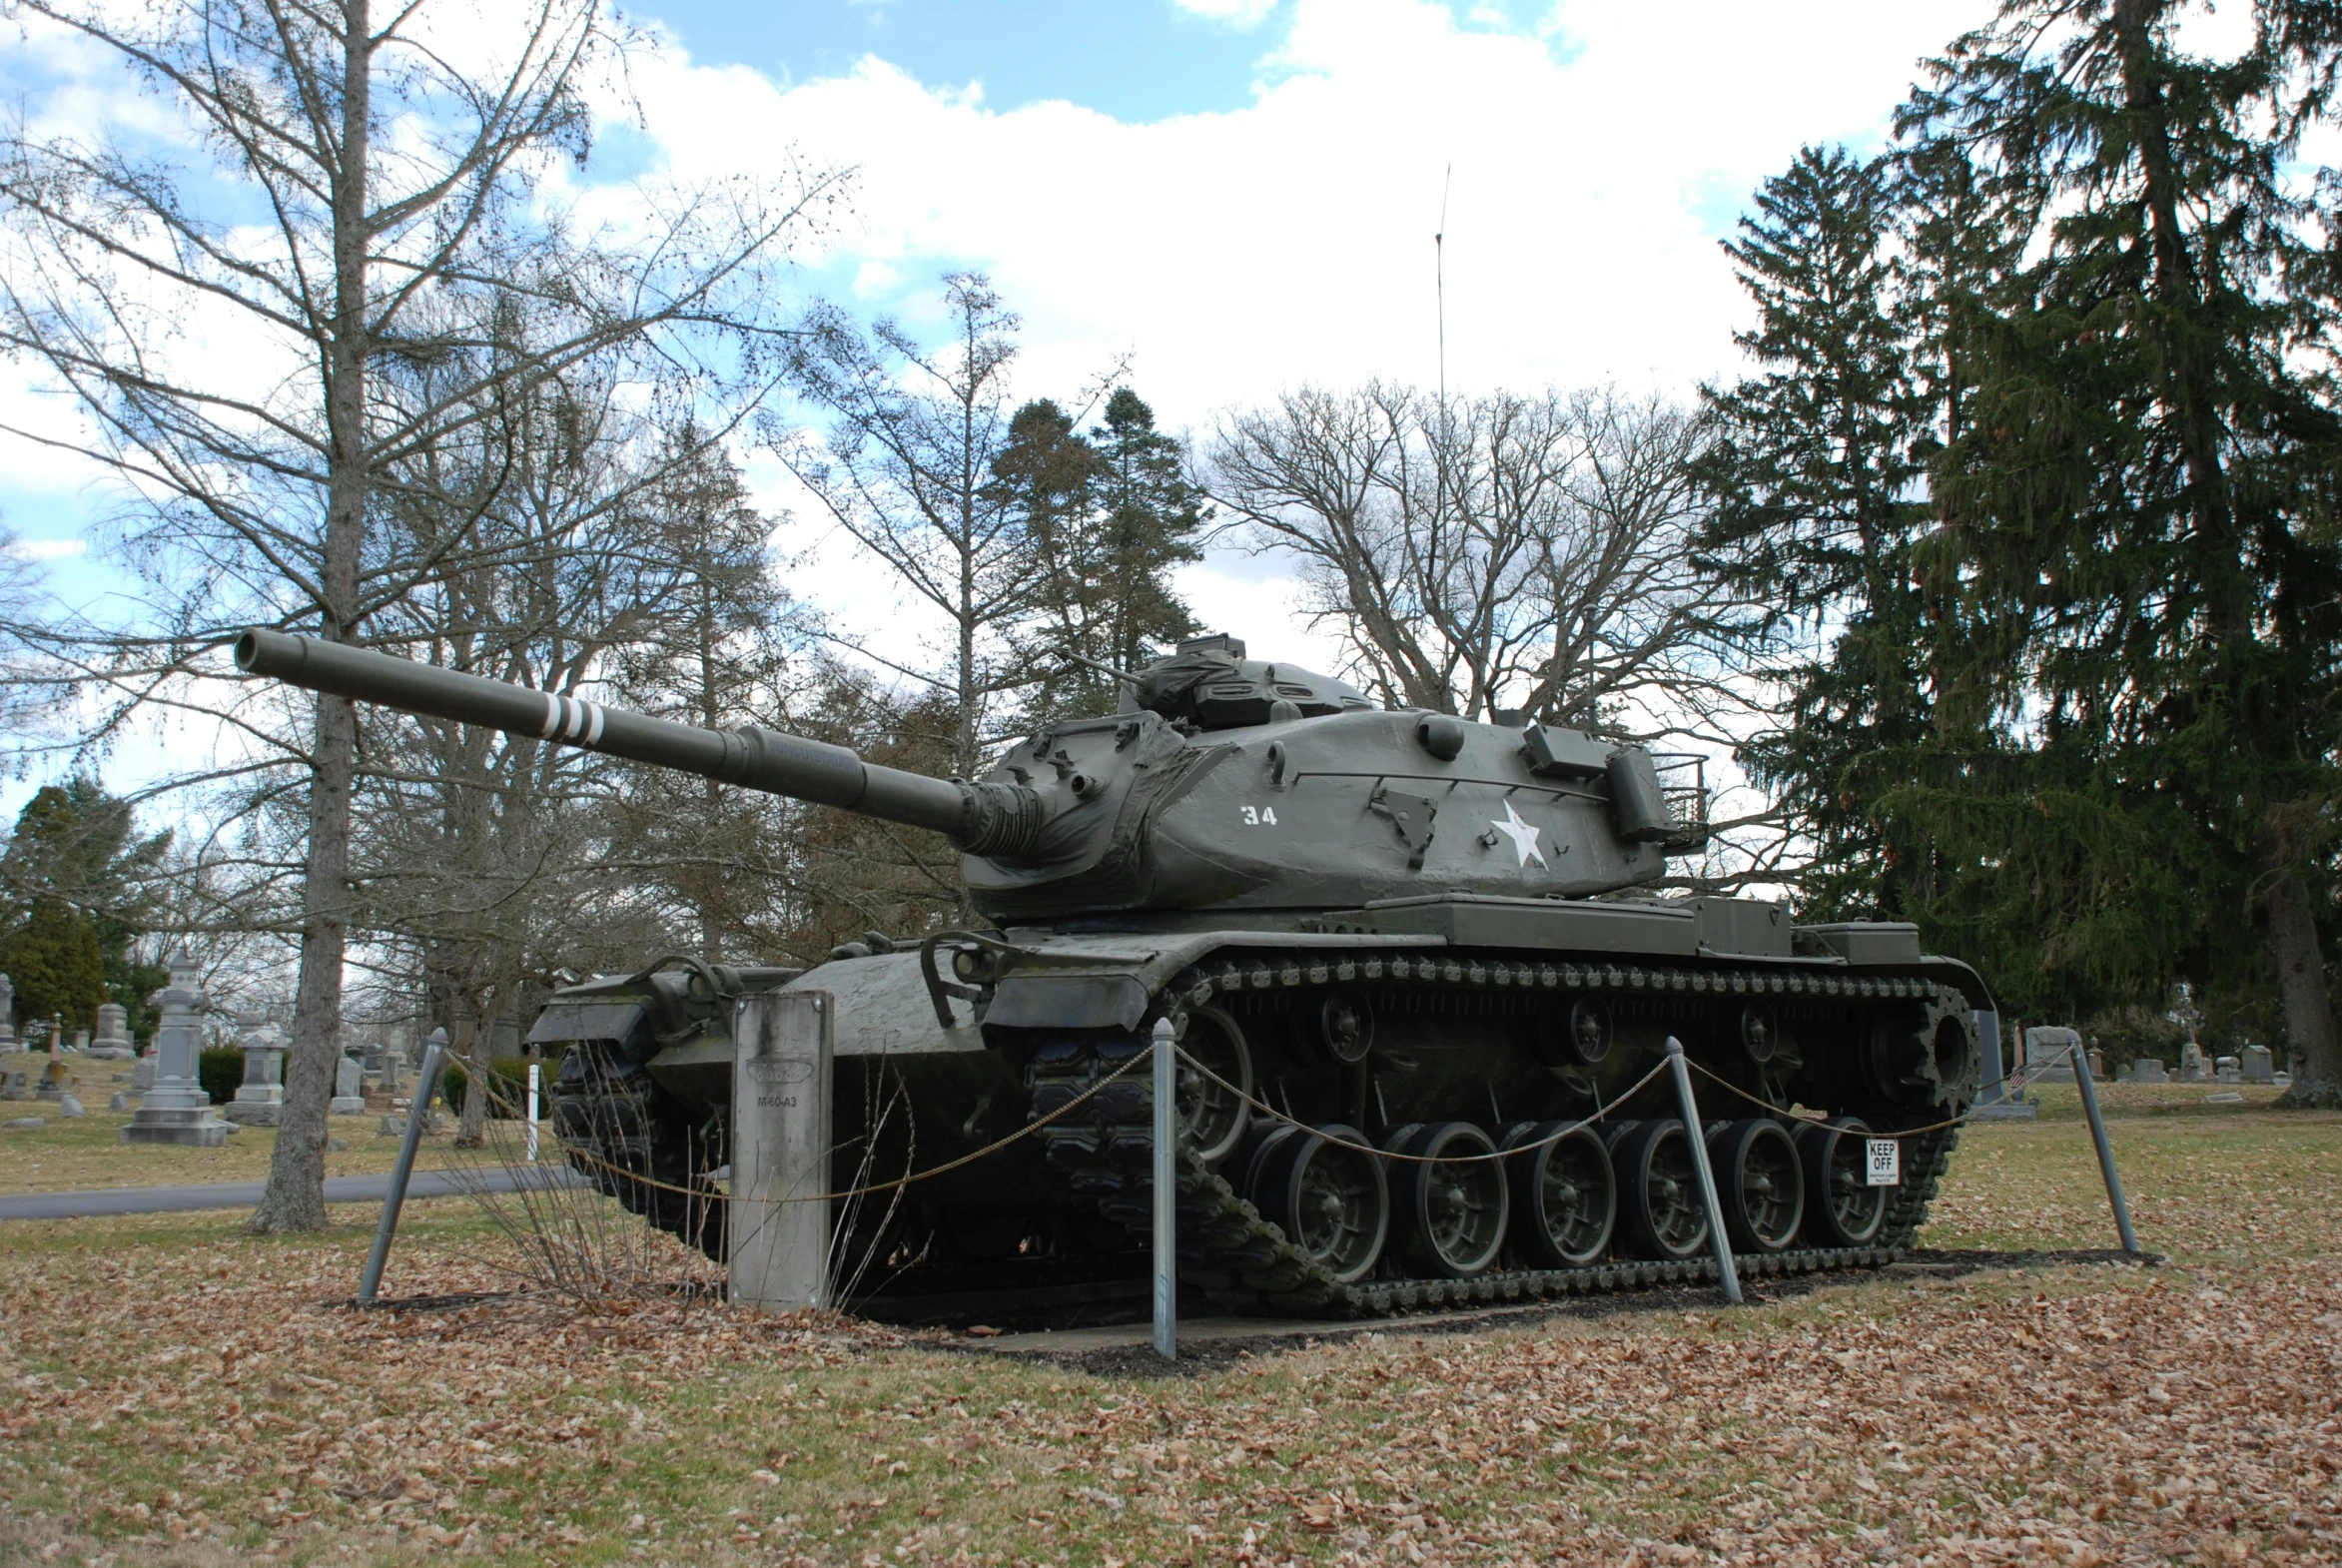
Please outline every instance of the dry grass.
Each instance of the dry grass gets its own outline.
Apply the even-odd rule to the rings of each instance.
[[[1638,1310],[1457,1335],[1403,1326],[1182,1378],[1102,1378],[837,1322],[760,1319],[705,1306],[581,1311],[534,1297],[447,1311],[358,1314],[340,1308],[364,1248],[363,1216],[325,1237],[261,1242],[206,1216],[0,1226],[0,1560],[395,1562],[453,1553],[509,1562],[890,1563],[1427,1562],[2332,1561],[2342,1552],[2342,1118],[2203,1109],[2200,1100],[2114,1128],[2143,1234],[2174,1261],[2163,1268],[2061,1267],[1862,1278],[1732,1311]],[[2052,1121],[1971,1133],[1929,1241],[1958,1247],[2105,1246],[2111,1230],[2081,1130]],[[416,1206],[386,1288],[442,1292],[498,1286],[495,1227],[457,1199]]]
[[[266,1179],[274,1147],[275,1129],[255,1127],[230,1135],[223,1147],[209,1150],[123,1143],[119,1132],[132,1115],[104,1110],[111,1089],[83,1098],[90,1114],[74,1121],[60,1118],[52,1102],[0,1102],[0,1120],[33,1116],[47,1118],[41,1129],[0,1131],[0,1194]],[[377,1136],[383,1116],[375,1114],[332,1119],[333,1136],[348,1141],[349,1150],[327,1154],[329,1176],[387,1172],[394,1162],[398,1140]],[[452,1150],[449,1138],[427,1138],[418,1153],[419,1170],[478,1160]]]

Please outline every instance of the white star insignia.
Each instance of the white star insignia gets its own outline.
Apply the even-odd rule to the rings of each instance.
[[[1542,869],[1548,866],[1538,844],[1541,830],[1535,825],[1525,822],[1517,816],[1511,802],[1505,801],[1506,820],[1490,822],[1493,829],[1511,839],[1516,850],[1518,866],[1525,867],[1532,857]]]

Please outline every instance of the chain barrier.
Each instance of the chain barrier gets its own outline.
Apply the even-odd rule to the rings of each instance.
[[[1830,1119],[1821,1113],[1802,1113],[1775,1105],[1744,1089],[1697,1061],[1690,1061],[1693,1068],[1731,1093],[1786,1120],[1807,1125],[1823,1125]],[[1890,1129],[1874,1136],[1900,1138],[1927,1134],[1967,1125],[1977,1112],[1975,1107],[1970,1112],[1934,1124],[1919,1127]],[[2079,1046],[2067,1046],[2056,1057],[2043,1064],[2039,1072],[2046,1073],[2077,1052]],[[2019,1086],[2026,1080],[2020,1078],[2016,1081]]]
[[[1008,1148],[1060,1120],[1150,1060],[1151,1053],[1143,1050],[1126,1064],[1053,1111],[988,1146],[940,1166],[897,1178],[834,1192],[770,1199],[776,1202],[840,1201],[900,1188],[953,1172]],[[687,1187],[636,1173],[578,1148],[566,1147],[569,1156],[645,1186],[702,1199],[717,1195],[710,1187]]]
[[[1664,1060],[1606,1104],[1599,1104],[1596,1113],[1544,1138],[1484,1155],[1426,1157],[1399,1154],[1326,1136],[1321,1131],[1255,1099],[1179,1048],[1176,1057],[1265,1117],[1314,1134],[1333,1147],[1401,1163],[1428,1165],[1454,1165],[1502,1161],[1556,1144],[1606,1118],[1618,1105],[1650,1084],[1668,1068]]]
[[[1233,1085],[1182,1048],[1175,1048],[1178,1060],[1235,1097],[1265,1119],[1312,1133],[1333,1147],[1393,1162],[1427,1165],[1452,1165],[1499,1162],[1552,1146],[1607,1119],[1621,1103],[1647,1087],[1667,1070],[1664,1060],[1586,1117],[1542,1138],[1491,1154],[1439,1157],[1404,1155],[1328,1136]],[[1056,1123],[1151,1060],[1151,1050],[1143,1050],[1130,1061],[1055,1110],[982,1149],[923,1172],[841,1191],[778,1199],[783,1202],[841,1201],[901,1188],[962,1169],[1002,1151]],[[681,1185],[643,1175],[561,1140],[567,1158],[645,1186],[703,1200],[716,1194],[710,1187]],[[1731,1093],[1788,1121],[1816,1125],[1828,1119],[1776,1106],[1734,1084],[1695,1060],[1689,1065]],[[1880,1135],[1904,1138],[1966,1125],[1973,1112],[1939,1123]],[[2079,1049],[2070,1045],[2039,1070],[2048,1072]]]

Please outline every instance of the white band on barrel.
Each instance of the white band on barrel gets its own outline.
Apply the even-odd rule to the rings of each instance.
[[[545,723],[540,733],[542,738],[571,740],[590,747],[598,744],[604,728],[604,711],[598,704],[544,692],[547,707]]]

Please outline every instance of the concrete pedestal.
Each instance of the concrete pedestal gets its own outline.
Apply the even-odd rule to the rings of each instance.
[[[727,1221],[730,1301],[772,1311],[828,1305],[831,1203],[805,1200],[828,1191],[834,1004],[826,993],[791,991],[744,996],[736,1008],[730,1202]]]

